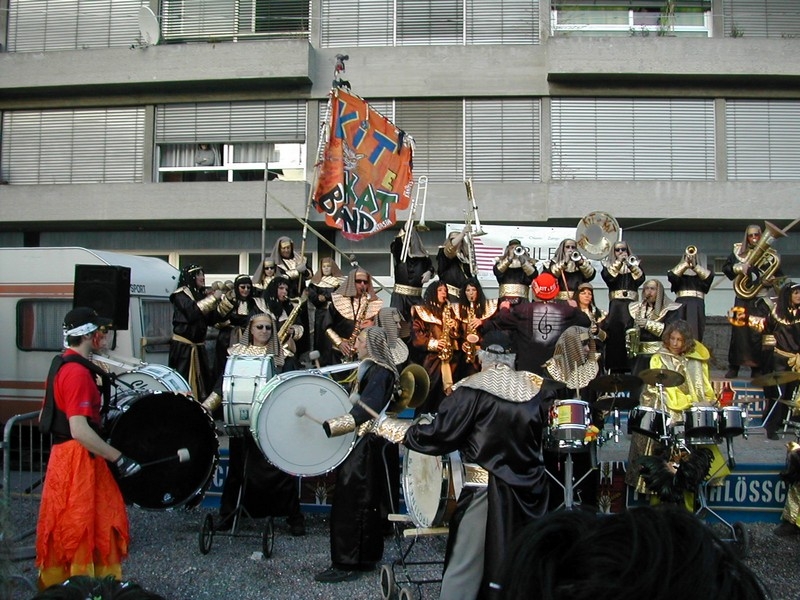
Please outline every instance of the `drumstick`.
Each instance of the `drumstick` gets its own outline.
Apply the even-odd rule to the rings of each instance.
[[[355,393],[350,396],[350,402],[355,406],[357,405],[364,409],[373,419],[379,419],[380,417],[379,413],[362,401],[359,394]]]
[[[177,459],[179,463],[187,462],[191,459],[189,450],[186,448],[179,448],[175,454],[170,456],[158,459],[144,463],[140,463],[142,468],[148,467],[172,461]]]
[[[323,422],[307,412],[305,407],[299,405],[295,410],[295,415],[298,417],[305,417],[320,425],[323,425]]]

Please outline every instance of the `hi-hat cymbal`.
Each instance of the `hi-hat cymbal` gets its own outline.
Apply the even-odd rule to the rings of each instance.
[[[624,374],[609,374],[594,379],[587,385],[591,389],[603,393],[613,393],[623,391],[631,391],[636,389],[642,385],[642,379],[636,376]]]
[[[786,371],[782,372],[773,372],[761,375],[751,380],[751,384],[756,386],[767,387],[780,385],[794,381],[800,380],[800,373],[792,371]]]
[[[664,387],[675,387],[680,385],[685,382],[685,377],[678,372],[666,369],[654,369],[650,368],[640,372],[639,377],[646,383],[652,385],[656,385],[660,384]]]
[[[597,399],[597,400],[591,405],[598,410],[612,410],[615,408],[625,410],[632,409],[638,405],[638,401],[634,398],[623,396],[604,396]]]
[[[778,402],[786,405],[792,408],[800,408],[800,403],[794,402],[789,400],[779,399]]]

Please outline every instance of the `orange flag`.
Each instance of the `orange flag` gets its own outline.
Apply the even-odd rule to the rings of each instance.
[[[318,212],[325,215],[326,224],[342,230],[345,239],[357,241],[392,226],[397,220],[396,211],[407,209],[411,200],[413,140],[381,114],[374,110],[362,99],[338,87],[333,93],[328,140],[319,170],[313,203]]]

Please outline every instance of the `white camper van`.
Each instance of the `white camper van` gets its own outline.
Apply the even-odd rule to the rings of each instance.
[[[167,364],[172,312],[169,296],[177,286],[179,271],[161,259],[73,247],[48,247],[44,248],[0,248],[0,422],[5,422],[14,415],[38,410],[44,393],[44,382],[53,356],[62,350],[62,320],[73,305],[75,265],[105,265],[130,267],[130,299],[127,330],[111,331],[109,338],[110,355],[130,361]]]

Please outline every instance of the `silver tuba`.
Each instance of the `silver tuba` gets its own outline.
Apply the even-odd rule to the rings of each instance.
[[[576,229],[576,242],[579,250],[585,257],[596,260],[601,260],[609,255],[614,245],[619,239],[620,228],[613,216],[603,212],[591,212],[582,218],[579,222]]]

